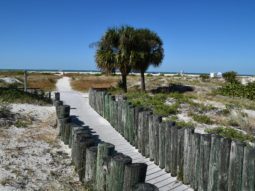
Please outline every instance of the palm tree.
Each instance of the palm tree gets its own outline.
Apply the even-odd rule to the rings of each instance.
[[[98,45],[96,53],[96,59],[97,67],[101,69],[103,71],[108,73],[114,69],[118,69],[121,73],[122,79],[122,87],[125,92],[127,91],[127,76],[131,70],[132,63],[131,54],[135,42],[133,41],[135,33],[135,29],[132,27],[127,26],[123,26],[119,28],[111,28],[107,30],[105,34],[101,39]]]
[[[136,31],[136,35],[135,39],[136,43],[135,51],[132,52],[132,55],[134,64],[133,68],[136,70],[140,71],[141,77],[141,87],[142,91],[145,91],[145,79],[144,74],[145,72],[149,67],[151,65],[156,67],[160,65],[163,59],[164,55],[163,43],[159,36],[154,32],[153,32],[148,29],[137,29]]]
[[[105,34],[97,44],[96,47],[97,47],[96,54],[95,58],[97,66],[100,70],[106,73],[110,73],[116,66],[115,59],[114,47],[115,49],[118,45],[118,33],[116,29],[114,28],[109,28],[106,32]]]

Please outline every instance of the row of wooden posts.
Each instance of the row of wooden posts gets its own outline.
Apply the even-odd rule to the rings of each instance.
[[[72,161],[79,176],[80,181],[87,185],[91,186],[93,190],[102,191],[158,191],[157,187],[149,183],[145,183],[145,179],[147,170],[147,165],[144,163],[132,163],[132,159],[130,157],[115,151],[115,145],[101,141],[97,135],[87,126],[82,126],[75,123],[74,117],[70,116],[70,105],[64,105],[60,98],[60,94],[57,92],[55,96],[54,104],[56,108],[57,120],[59,131],[59,135],[62,141],[71,148],[71,153]]]
[[[189,184],[194,190],[213,191],[255,191],[255,151],[253,145],[240,142],[236,140],[232,140],[212,134],[201,134],[194,132],[194,128],[187,128],[176,126],[174,122],[163,122],[162,117],[154,114],[151,110],[141,107],[135,107],[123,96],[114,97],[104,89],[91,89],[89,92],[89,103],[99,114],[109,121],[114,128],[128,141],[140,151],[144,156],[149,158],[161,168],[170,173],[185,184]]]

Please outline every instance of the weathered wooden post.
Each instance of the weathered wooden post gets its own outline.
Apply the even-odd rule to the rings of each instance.
[[[143,108],[141,107],[135,107],[134,110],[134,126],[133,124],[134,128],[134,133],[135,131],[134,136],[134,142],[135,142],[134,146],[138,149],[138,134],[139,118],[139,113],[142,112]]]
[[[64,144],[68,145],[69,144],[69,140],[71,129],[71,118],[69,117],[70,120],[63,124],[65,125],[61,126],[63,127],[62,133],[62,137],[61,137],[64,143]]]
[[[125,166],[124,178],[124,182],[123,191],[128,191],[132,190],[132,188],[135,184],[140,183],[144,183],[145,181],[147,169],[147,164],[143,163],[133,163]]]
[[[124,109],[125,103],[124,97],[123,97],[119,104],[120,106],[120,114],[118,131],[123,137],[124,135],[124,117],[125,119],[124,115],[125,117],[124,111],[125,113]]]
[[[55,92],[55,96],[54,100],[56,101],[60,101],[60,93],[59,92]]]
[[[242,181],[242,186],[241,190],[246,191],[254,191],[255,189],[255,150],[254,146],[246,145],[244,148],[244,155],[243,164]]]
[[[228,190],[231,191],[240,191],[242,187],[242,170],[243,166],[244,150],[244,144],[238,141],[232,141],[231,145],[230,158],[229,168],[228,179]]]
[[[70,129],[71,133],[70,131],[69,142],[69,147],[72,148],[73,141],[74,135],[76,131],[84,130],[85,131],[86,130],[88,132],[87,128],[83,126],[80,126],[74,123],[71,123],[71,128]]]
[[[154,129],[153,124],[153,114],[151,115],[149,115],[148,121],[149,137],[149,157],[152,162],[154,160],[153,155],[153,148],[154,140],[153,127]],[[144,155],[143,152],[142,154]]]
[[[56,108],[56,113],[57,117],[58,115],[57,111],[58,113],[58,107],[61,105],[63,105],[63,101],[54,101],[54,105]]]
[[[154,160],[155,165],[156,164],[159,164],[159,130],[159,123],[163,122],[162,121],[162,117],[157,115],[151,115],[149,118],[149,152],[150,160]]]
[[[184,128],[178,127],[177,128],[177,135],[178,133],[177,140],[177,176],[178,180],[183,180],[183,171],[184,155]]]
[[[90,138],[83,136],[82,139],[79,140],[77,147],[77,157],[76,155],[77,163],[77,169],[76,167],[79,176],[79,180],[82,182],[84,181],[86,165],[86,149],[90,147],[95,145],[96,144],[94,139],[90,137]]]
[[[209,167],[210,154],[211,142],[211,135],[209,134],[203,134],[201,135],[200,148],[200,157],[199,161],[200,163],[198,181],[198,190],[205,191],[207,190],[208,183]]]
[[[226,138],[221,138],[220,143],[220,155],[221,157],[219,161],[219,182],[217,186],[217,190],[221,191],[222,190],[228,190],[228,174],[229,168],[230,156],[231,144],[231,140]]]
[[[197,133],[194,133],[193,136],[192,147],[194,147],[194,152],[193,157],[194,157],[193,161],[194,161],[192,165],[191,166],[191,173],[192,177],[190,181],[191,187],[195,190],[199,189],[198,188],[198,184],[200,163],[199,158],[200,160],[200,142],[201,134]]]
[[[64,132],[63,133],[64,127],[65,125],[70,122],[70,106],[68,105],[61,105],[57,107],[56,106],[58,120],[59,134],[60,135],[62,140]]]
[[[102,143],[98,144],[97,160],[96,175],[96,190],[101,191],[105,191],[106,189],[106,177],[109,173],[108,167],[109,159],[110,156],[113,156],[115,146],[109,143]]]
[[[150,156],[150,152],[149,139],[149,119],[152,114],[152,113],[153,112],[152,111],[148,110],[148,109],[141,113],[143,113],[142,133],[143,140],[142,145],[142,152],[143,156],[148,157]]]
[[[132,105],[130,105],[129,114],[130,112],[130,130],[129,137],[131,145],[135,146],[136,131],[136,127],[134,126],[135,124],[135,120],[134,122],[135,118],[135,107]]]
[[[119,153],[117,154],[111,158],[110,163],[110,169],[109,177],[107,183],[107,190],[112,191],[118,191],[123,190],[124,180],[125,165],[128,165],[132,163],[132,159],[128,156],[125,155],[121,153]]]
[[[84,182],[87,183],[89,183],[94,184],[96,179],[96,171],[97,155],[97,146],[93,146],[86,149],[86,159],[85,164],[86,162],[85,175]]]
[[[216,135],[212,135],[211,138],[211,145],[210,158],[209,162],[208,185],[208,191],[215,191],[217,190],[217,186],[219,181],[219,167],[220,169],[219,163],[220,165],[219,161],[221,157],[220,154],[221,154],[220,149],[220,143],[221,145],[220,139],[222,138]]]
[[[119,103],[116,99],[115,97],[114,106],[114,119],[115,117],[114,122],[114,127],[117,131],[118,127],[118,122],[119,124],[118,119],[119,119],[118,116],[118,103]]]
[[[110,103],[111,99],[111,93],[108,93],[107,98],[107,119],[110,123],[110,111],[111,113],[110,109],[110,105],[111,101]]]
[[[57,114],[58,118],[66,118],[70,116],[70,106],[68,105],[58,105],[60,106],[56,107],[57,111]]]
[[[126,140],[129,141],[128,138],[129,128],[128,130],[129,126],[129,122],[128,117],[129,113],[128,112],[128,108],[129,104],[127,100],[125,100],[124,105],[124,127],[123,131],[124,129],[123,133],[124,133],[123,135]]]
[[[191,137],[194,131],[194,129],[192,128],[185,128],[184,133],[184,154],[183,159],[184,157],[183,168],[183,183],[185,184],[189,184],[190,182],[190,173],[191,163],[194,161],[190,161],[191,155],[192,146],[192,142]]]
[[[141,150],[143,150],[143,141],[144,143],[143,139],[144,141],[143,132],[144,132],[143,130],[144,124],[143,126],[144,118],[144,112],[146,111],[142,111],[138,113],[138,136],[137,134],[138,138],[138,151],[141,153],[145,152]]]
[[[49,90],[48,95],[48,100],[51,100],[51,92]]]
[[[85,130],[76,130],[74,133],[74,135],[72,144],[71,155],[72,161],[77,168],[78,160],[78,156],[80,155],[79,151],[80,145],[79,147],[80,143],[81,142],[85,139],[89,139],[93,136],[90,133]]]
[[[171,168],[172,149],[171,146],[171,128],[176,125],[175,124],[174,122],[168,122],[168,123],[165,130],[165,171],[169,173]]]
[[[178,130],[176,126],[173,126],[171,129],[171,163],[170,168],[171,176],[177,176],[177,159],[178,143]]]
[[[28,73],[27,75],[27,70],[24,70],[24,91],[27,92],[28,82],[27,84]]]
[[[159,124],[159,167],[163,169],[165,166],[165,131],[167,123],[165,122],[163,122]]]
[[[136,184],[133,188],[132,191],[159,191],[159,190],[155,185],[148,183],[140,183]]]
[[[114,104],[115,100],[115,96],[111,96],[110,103],[110,112],[111,110],[110,115],[110,120],[109,121],[114,128],[115,126],[115,115],[114,117],[115,109]]]
[[[115,130],[119,132],[120,130],[121,116],[120,118],[121,114],[121,112],[120,114],[121,110],[120,106],[121,102],[119,96],[116,101],[117,103],[116,104],[117,110],[116,108],[117,115],[116,113],[117,117],[116,115],[117,119],[117,123],[115,129]]]

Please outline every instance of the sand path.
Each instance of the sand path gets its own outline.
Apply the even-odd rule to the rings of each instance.
[[[193,190],[187,186],[176,180],[176,178],[170,176],[170,174],[161,169],[147,158],[144,157],[117,132],[108,122],[90,107],[88,97],[88,93],[82,93],[72,90],[70,83],[70,78],[64,77],[59,79],[56,85],[58,90],[61,95],[61,99],[67,104],[71,106],[71,114],[76,116],[82,121],[96,132],[99,136],[101,140],[114,144],[117,151],[127,155],[131,157],[134,162],[143,162],[147,163],[148,167],[146,181],[157,186],[160,191],[170,191],[168,190],[182,191]]]

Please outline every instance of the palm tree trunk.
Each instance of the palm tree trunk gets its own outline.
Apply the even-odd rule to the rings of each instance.
[[[123,74],[122,75],[122,87],[125,93],[126,91],[127,93],[127,75]]]
[[[141,90],[144,91],[145,91],[145,80],[144,71],[141,71]]]

